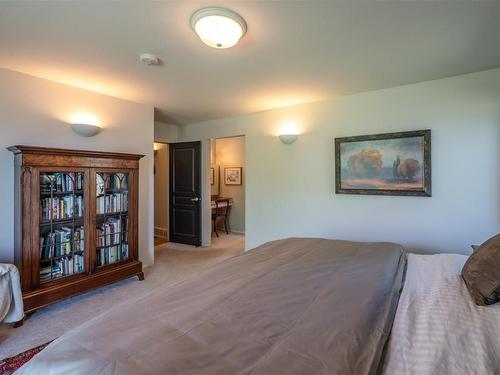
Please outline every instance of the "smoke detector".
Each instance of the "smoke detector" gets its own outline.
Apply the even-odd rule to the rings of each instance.
[[[160,59],[155,55],[147,53],[144,53],[140,55],[140,61],[144,64],[148,66],[155,65],[160,65]]]

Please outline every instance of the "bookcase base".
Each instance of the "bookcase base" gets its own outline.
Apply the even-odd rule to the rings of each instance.
[[[23,293],[24,310],[26,314],[51,304],[89,291],[111,283],[131,277],[136,276],[142,281],[144,277],[142,270],[142,263],[139,261],[130,261],[107,269],[99,270],[92,274],[83,276],[72,281],[40,288],[36,290]]]

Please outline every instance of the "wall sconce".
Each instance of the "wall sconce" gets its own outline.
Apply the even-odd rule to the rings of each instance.
[[[294,122],[287,122],[282,125],[278,132],[278,136],[281,142],[285,144],[291,144],[295,142],[297,140],[299,132],[299,128],[297,124]]]
[[[99,133],[101,129],[98,124],[97,119],[93,116],[89,114],[83,113],[79,113],[72,116],[71,123],[71,127],[74,132],[81,136],[90,137],[94,136]]]
[[[280,136],[279,134],[279,138],[283,144],[291,144],[295,142],[297,140],[298,136],[297,134],[281,134]]]
[[[100,127],[95,125],[85,124],[71,124],[72,130],[76,133],[82,136],[86,137],[90,137],[94,136],[99,133],[100,129]]]

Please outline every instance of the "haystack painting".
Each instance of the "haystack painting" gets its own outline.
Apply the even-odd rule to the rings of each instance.
[[[431,196],[431,176],[430,153],[431,130],[418,131],[339,138],[335,138],[336,180],[336,193],[351,194],[400,195]]]

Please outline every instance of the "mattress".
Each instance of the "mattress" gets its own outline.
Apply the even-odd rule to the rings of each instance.
[[[152,293],[139,300],[122,304],[58,338],[17,372],[17,374],[170,374],[374,374],[379,371],[381,358],[393,321],[404,277],[406,256],[402,246],[390,243],[361,243],[331,240],[295,238],[271,242],[239,256],[230,259],[178,284]]]
[[[500,374],[500,303],[492,306],[479,306],[475,305],[460,275],[467,256],[451,254],[425,255],[416,255],[410,254],[408,258],[408,268],[405,284],[395,318],[385,364],[385,375],[425,374],[432,375],[458,375],[469,374],[496,375]]]

